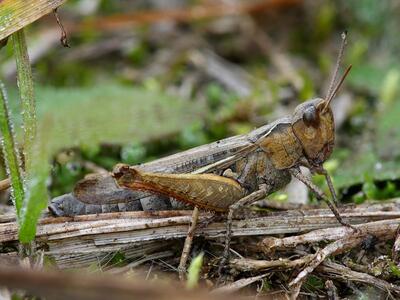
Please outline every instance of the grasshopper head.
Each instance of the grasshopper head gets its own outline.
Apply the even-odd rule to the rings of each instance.
[[[303,147],[303,150],[309,162],[315,165],[320,165],[329,157],[333,150],[335,135],[334,120],[332,111],[330,106],[326,106],[328,101],[320,98],[317,98],[301,104],[296,108],[292,118],[292,125],[293,131]]]
[[[294,133],[302,145],[305,156],[312,165],[319,166],[329,157],[333,150],[335,135],[335,128],[332,110],[330,104],[349,72],[351,68],[351,64],[347,69],[338,83],[332,91],[328,93],[326,99],[319,98],[307,101],[297,106],[292,118],[292,127]]]

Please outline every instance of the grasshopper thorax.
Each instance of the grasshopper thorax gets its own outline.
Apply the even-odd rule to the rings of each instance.
[[[301,144],[305,155],[310,165],[319,166],[331,155],[333,149],[335,137],[335,131],[333,114],[331,108],[327,104],[326,100],[317,97],[316,99],[310,100],[297,106],[292,118],[292,127],[295,135]]]

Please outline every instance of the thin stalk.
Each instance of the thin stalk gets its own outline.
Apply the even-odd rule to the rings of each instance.
[[[17,69],[17,80],[21,101],[21,105],[23,121],[23,146],[24,144],[23,150],[25,166],[25,171],[29,173],[31,166],[33,144],[35,140],[37,130],[36,119],[36,114],[34,94],[32,74],[24,32],[23,28],[11,35]]]
[[[29,248],[29,244],[34,238],[36,234],[36,227],[37,221],[42,211],[46,206],[48,197],[47,192],[46,183],[49,173],[49,164],[47,155],[48,153],[45,144],[46,140],[42,135],[39,140],[37,133],[37,123],[32,74],[25,37],[23,29],[13,34],[11,38],[13,45],[17,68],[17,80],[21,101],[21,105],[23,120],[24,164],[25,170],[24,176],[25,194],[19,216],[19,240],[27,246],[25,250]]]
[[[8,106],[8,100],[4,84],[0,81],[0,122],[1,140],[5,163],[9,177],[11,180],[11,185],[12,199],[15,207],[16,207],[17,216],[19,219],[20,216],[24,198],[24,188],[23,184],[22,171],[20,167],[19,152],[15,140],[15,135],[14,135],[12,122],[10,118],[10,112]]]

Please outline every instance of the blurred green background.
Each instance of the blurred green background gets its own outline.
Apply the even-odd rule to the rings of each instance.
[[[335,151],[326,166],[333,175],[334,183],[344,201],[362,202],[368,199],[386,199],[400,196],[400,105],[399,94],[400,72],[399,64],[400,38],[398,34],[400,5],[397,1],[287,1],[193,1],[177,0],[127,1],[77,0],[67,2],[58,12],[67,32],[70,48],[64,48],[59,41],[61,34],[53,15],[49,15],[28,27],[26,33],[33,68],[40,132],[52,154],[53,168],[50,190],[52,197],[68,192],[79,178],[99,168],[109,169],[117,162],[136,164],[229,136],[243,133],[291,113],[300,102],[318,96],[325,96],[338,52],[341,31],[348,30],[348,43],[342,66],[353,65],[352,70],[334,103],[334,111],[337,124],[337,141]],[[5,79],[16,120],[20,121],[11,43],[1,49],[0,66],[1,77]],[[323,186],[323,179],[316,177],[315,181]]]

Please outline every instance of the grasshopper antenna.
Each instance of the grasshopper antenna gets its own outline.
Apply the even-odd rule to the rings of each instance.
[[[345,79],[350,71],[352,67],[352,65],[349,65],[344,73],[341,78],[339,82],[336,86],[331,93],[331,94],[327,100],[326,98],[326,104],[323,109],[324,112],[329,106],[331,101],[335,96],[343,83]]]
[[[347,43],[347,31],[344,31],[341,35],[342,41],[338,55],[334,71],[329,87],[328,92],[325,99],[331,99],[337,77],[338,72],[340,67],[340,65],[343,55],[345,47]]]

